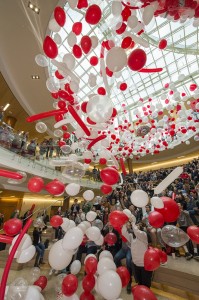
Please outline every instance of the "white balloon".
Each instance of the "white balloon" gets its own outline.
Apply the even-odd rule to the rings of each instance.
[[[46,132],[47,128],[46,124],[42,122],[38,122],[37,124],[36,122],[35,128],[37,132],[42,133]]]
[[[73,250],[79,247],[82,242],[83,238],[83,233],[81,229],[77,227],[76,227],[68,230],[63,239],[62,245],[65,250],[67,249],[72,250]]]
[[[152,5],[148,5],[148,6],[144,8],[143,15],[142,14],[143,21],[146,26],[150,23],[153,18],[154,14],[154,7]]]
[[[99,276],[97,283],[98,289],[100,293],[104,299],[109,300],[117,299],[120,295],[122,289],[122,285],[121,280],[119,276],[115,271],[109,270]]]
[[[129,209],[125,209],[124,208],[123,213],[125,213],[127,217],[131,217],[131,211]]]
[[[73,294],[73,295],[68,297],[64,295],[62,296],[61,300],[79,300],[79,298],[77,294]]]
[[[81,229],[83,233],[84,235],[87,229],[86,225],[81,222],[77,227]]]
[[[71,81],[70,84],[70,88],[74,93],[78,93],[79,89],[79,84],[76,82],[75,81]]]
[[[132,15],[128,18],[127,25],[132,29],[136,27],[138,23],[138,19],[135,15]]]
[[[86,151],[88,150],[84,151],[83,156],[82,154],[83,159],[91,159],[92,160],[93,159],[93,155],[91,151]]]
[[[60,45],[62,43],[62,39],[60,35],[60,34],[57,33],[55,34],[53,39],[56,44]]]
[[[48,26],[51,31],[55,32],[59,32],[61,28],[58,23],[57,23],[55,19],[51,19]]]
[[[86,201],[90,201],[94,199],[94,192],[91,190],[87,190],[83,193],[83,197]]]
[[[32,241],[31,237],[27,234],[25,234],[20,243],[15,254],[14,258],[18,258],[17,257],[21,251],[26,249],[30,247],[32,245]],[[9,255],[11,251],[19,235],[16,235],[13,239],[11,245],[9,249]]]
[[[72,259],[73,253],[73,252],[67,249],[68,250],[64,250],[62,246],[63,239],[60,240],[51,246],[53,247],[50,248],[49,257],[49,263],[52,268],[56,270],[61,270],[67,267],[70,263]]]
[[[63,133],[63,131],[59,129],[58,129],[54,131],[54,136],[57,137],[62,137]]]
[[[35,60],[37,64],[38,65],[42,67],[47,67],[48,65],[48,61],[47,57],[41,54],[39,54],[35,56]]]
[[[67,40],[69,46],[72,47],[77,43],[77,38],[75,33],[74,32],[70,32],[68,35]]]
[[[95,244],[99,246],[102,246],[104,242],[104,239],[103,234],[102,236],[101,234],[99,239],[95,241]]]
[[[113,257],[110,251],[106,250],[104,250],[100,253],[99,257],[99,261],[100,260],[105,257],[109,258],[113,260]]]
[[[69,228],[70,220],[68,218],[64,218],[63,216],[62,220],[63,218],[63,224],[62,222],[61,227],[66,233]]]
[[[70,196],[74,196],[78,194],[80,190],[80,185],[75,183],[71,183],[67,185],[65,189],[66,193]]]
[[[112,14],[115,16],[120,16],[120,15],[122,11],[122,3],[119,1],[113,1],[112,4]]]
[[[97,216],[97,213],[93,211],[89,211],[86,215],[86,219],[90,222],[94,221]]]
[[[78,3],[78,0],[68,0],[68,2],[69,6],[73,9],[75,9]]]
[[[75,142],[73,144],[72,142],[71,149],[72,151],[76,151],[74,150],[78,149],[78,144],[79,143]]]
[[[100,259],[97,266],[97,273],[100,275],[104,274],[106,271],[111,270],[116,271],[116,266],[113,260],[112,259],[107,257],[104,257]]]
[[[113,72],[117,72],[122,70],[127,64],[127,55],[124,49],[120,47],[114,47],[110,49],[106,57],[106,64],[110,71],[111,70]]]
[[[86,230],[86,234],[89,240],[94,241],[94,242],[100,239],[101,233],[99,229],[100,228],[95,227],[97,226],[93,226],[91,227]]]
[[[155,208],[160,209],[164,208],[164,204],[161,198],[157,197],[152,197],[150,201],[151,201],[151,205]]]
[[[91,226],[90,222],[86,221],[81,222],[86,226],[86,228],[87,230],[90,226],[91,228]]]
[[[67,229],[67,231],[72,228],[76,227],[76,225],[74,221],[72,220],[70,220],[69,225]]]
[[[22,249],[18,255],[17,253],[17,260],[15,260],[19,263],[26,263],[31,260],[34,256],[36,252],[36,250],[35,246],[32,245],[27,248],[23,250]]]
[[[68,69],[73,70],[75,66],[75,59],[73,55],[69,53],[65,54],[63,58],[63,62],[65,63],[68,68]]]
[[[132,204],[136,206],[136,207],[140,207],[141,208],[146,206],[149,200],[147,193],[142,190],[136,190],[134,191],[133,191],[130,197],[131,199]]]
[[[89,117],[91,120],[95,120],[96,123],[103,123],[108,121],[111,117],[113,110],[113,106],[110,100],[107,96],[97,95],[95,96],[93,96],[89,101],[87,105],[87,113]]]
[[[49,91],[49,92],[54,93],[58,92],[58,91],[60,87],[60,83],[53,77],[49,77],[46,81],[46,86]]]
[[[26,292],[25,298],[22,299],[26,300],[39,300],[41,299],[41,295],[39,291],[36,286],[29,286],[28,289],[27,294]]]
[[[79,273],[81,269],[81,262],[78,260],[74,260],[76,261],[73,261],[70,267],[70,270],[71,274],[75,275]]]
[[[90,39],[91,37],[92,48],[95,49],[98,45],[98,38],[95,36],[91,36]]]

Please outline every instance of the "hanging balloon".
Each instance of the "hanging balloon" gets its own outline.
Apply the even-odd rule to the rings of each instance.
[[[17,235],[20,231],[22,228],[22,221],[16,218],[12,218],[14,219],[11,219],[5,222],[3,226],[3,229],[7,235],[12,236]]]
[[[94,198],[94,192],[90,190],[88,190],[83,193],[83,198],[87,201],[92,201]]]
[[[30,192],[37,193],[41,191],[42,190],[44,186],[44,182],[42,178],[40,177],[33,177],[29,179],[28,184],[28,188]]]
[[[71,183],[67,185],[65,189],[66,193],[70,196],[75,196],[79,193],[80,189],[80,185],[75,183]]]
[[[134,71],[138,71],[144,67],[146,63],[147,59],[146,52],[145,54],[144,50],[140,49],[135,49],[135,51],[134,49],[130,55],[129,55],[128,59],[128,63],[127,63],[130,69]]]
[[[82,50],[81,49],[78,45],[74,45],[73,48],[72,52],[73,50],[73,54],[76,58],[80,59],[78,58],[81,58],[82,54]]]
[[[113,107],[111,102],[107,96],[95,95],[89,101],[86,107],[86,110],[88,115],[90,119],[95,121],[97,123],[103,123],[108,121],[111,117],[113,111]]]
[[[43,49],[45,53],[48,57],[52,59],[56,58],[56,57],[58,54],[58,49],[56,44],[52,39],[50,36],[46,36],[46,37],[43,44]]]
[[[159,49],[161,49],[162,50],[166,48],[167,46],[167,40],[163,39],[159,42],[159,47],[158,45]]]
[[[64,9],[60,7],[56,7],[54,11],[54,17],[58,24],[62,27],[65,25],[66,19],[66,15]]]
[[[110,49],[106,57],[106,64],[109,70],[110,70],[113,72],[118,72],[122,70],[126,65],[127,63],[127,57],[126,53],[124,49],[120,47],[114,47]]]
[[[91,40],[89,36],[83,36],[81,39],[80,44],[82,49],[85,54],[88,54],[92,46],[92,44]]]
[[[101,10],[99,6],[95,4],[94,4],[90,6],[89,6],[86,12],[85,19],[88,24],[94,25],[98,24],[101,18],[102,14]]]
[[[47,58],[43,55],[41,54],[39,54],[35,56],[35,60],[37,64],[38,65],[42,67],[47,67],[48,66],[48,62]]]
[[[65,189],[65,187],[63,183],[56,179],[54,179],[54,180],[48,183],[45,187],[45,188],[49,194],[50,193],[52,195],[59,195],[63,193]]]
[[[82,31],[82,23],[80,22],[75,22],[72,27],[72,31],[77,35],[80,35]]]

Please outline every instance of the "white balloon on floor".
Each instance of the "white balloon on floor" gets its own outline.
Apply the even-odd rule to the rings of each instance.
[[[63,239],[61,239],[52,246],[49,253],[49,263],[52,268],[56,270],[61,270],[67,267],[70,263],[72,259],[73,253],[72,251],[63,249],[62,244]]]
[[[103,257],[103,259],[102,257],[98,263],[97,267],[97,271],[100,276],[101,275],[105,273],[106,271],[111,270],[116,271],[116,266],[114,262],[111,258],[107,257]]]
[[[108,270],[100,276],[99,277],[97,281],[97,283],[98,289],[103,298],[107,299],[105,300],[110,300],[117,299],[120,295],[122,289],[122,285],[121,280],[119,276],[116,272],[112,270]]]
[[[78,260],[74,260],[76,261],[73,261],[70,267],[71,274],[75,275],[79,273],[81,269],[81,262]]]

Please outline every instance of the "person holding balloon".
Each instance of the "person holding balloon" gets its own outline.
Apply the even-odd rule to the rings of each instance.
[[[132,222],[132,233],[129,233],[125,224],[122,228],[122,235],[127,239],[131,246],[131,252],[133,265],[134,275],[135,279],[139,286],[140,285],[144,285],[150,288],[151,284],[152,276],[153,272],[151,271],[147,271],[144,267],[144,255],[148,248],[148,239],[147,234],[143,229],[142,225],[140,224],[134,225],[136,224]]]

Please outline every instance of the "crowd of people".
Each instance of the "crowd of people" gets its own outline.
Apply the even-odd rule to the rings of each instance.
[[[121,266],[125,257],[126,265],[131,277],[131,279],[127,287],[127,293],[131,292],[132,275],[137,282],[150,287],[152,278],[152,272],[144,270],[144,254],[149,245],[160,248],[168,254],[177,257],[183,256],[188,260],[193,258],[199,262],[199,250],[196,244],[190,241],[179,248],[173,248],[165,244],[161,236],[161,228],[153,228],[148,221],[148,215],[154,208],[149,204],[143,209],[135,207],[131,202],[130,197],[131,193],[137,189],[142,189],[146,191],[151,199],[154,187],[170,173],[173,169],[163,169],[158,171],[142,172],[126,176],[123,185],[116,188],[110,195],[102,197],[98,196],[91,202],[84,201],[80,203],[78,199],[74,199],[74,202],[68,211],[62,212],[61,206],[56,213],[61,216],[67,217],[78,225],[86,219],[86,214],[90,211],[95,211],[97,216],[93,224],[99,228],[104,237],[109,233],[114,233],[117,238],[115,244],[110,246],[106,242],[101,246],[99,246],[85,237],[73,258],[82,261],[82,254],[95,254],[99,256],[101,251],[105,249],[110,251],[117,267]],[[175,180],[160,196],[174,197],[179,206],[180,214],[177,220],[171,224],[176,226],[186,232],[187,228],[191,225],[199,225],[199,160],[196,159],[184,166],[184,171],[183,176]],[[127,223],[120,234],[109,222],[109,213],[115,210],[123,210],[129,209],[134,218]],[[55,241],[63,238],[64,232],[61,227],[55,229]],[[70,267],[62,272],[70,272]],[[56,270],[51,270],[51,274]],[[164,223],[167,225],[171,223]]]

